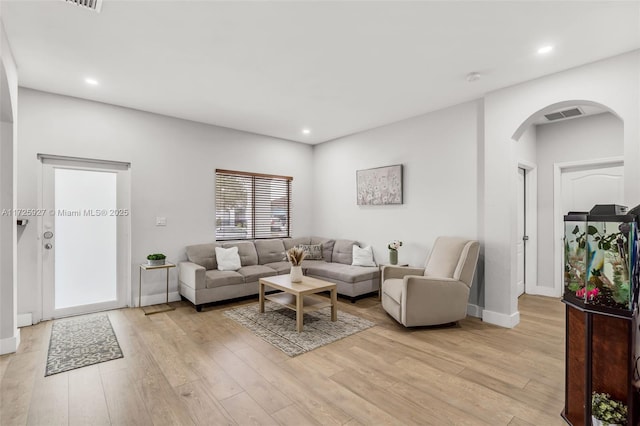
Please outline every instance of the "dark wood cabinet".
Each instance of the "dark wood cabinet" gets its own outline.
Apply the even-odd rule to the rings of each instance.
[[[626,403],[629,410],[628,425],[638,425],[638,398],[633,386],[635,334],[636,322],[634,317],[621,316],[588,310],[565,300],[566,307],[565,406],[562,416],[568,423],[575,426],[591,424],[591,392],[609,393],[613,398]]]

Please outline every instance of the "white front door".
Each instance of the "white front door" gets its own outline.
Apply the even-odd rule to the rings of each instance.
[[[518,187],[517,210],[518,214],[517,229],[517,295],[520,296],[525,292],[526,262],[526,193],[526,180],[525,178],[526,170],[522,168],[518,168],[518,176],[517,183]]]
[[[126,294],[130,288],[128,179],[128,166],[120,163],[103,163],[44,157],[42,161],[42,198],[44,213],[40,238],[42,258],[43,306],[43,318],[47,319],[124,307],[128,301]]]

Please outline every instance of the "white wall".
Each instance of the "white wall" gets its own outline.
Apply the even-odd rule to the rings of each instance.
[[[513,166],[512,171],[515,174],[519,173],[520,168],[525,169],[525,204],[526,208],[525,215],[525,229],[528,239],[525,243],[524,260],[525,278],[525,284],[524,289],[526,294],[541,294],[537,289],[537,252],[538,243],[537,234],[537,180],[538,170],[537,163],[536,130],[536,126],[530,126],[515,143],[515,158],[516,162]],[[516,244],[520,243],[521,235],[516,233],[514,236]]]
[[[516,222],[516,191],[512,168],[515,161],[515,141],[538,114],[567,101],[577,103],[594,102],[605,106],[615,112],[624,122],[625,192],[625,200],[628,205],[637,205],[640,201],[640,149],[638,127],[640,112],[640,50],[565,71],[487,94],[484,99],[485,125],[484,153],[485,165],[484,199],[485,213],[485,310],[482,317],[488,322],[513,328],[519,321],[516,288],[516,248],[515,244]]]
[[[12,213],[16,203],[17,115],[17,91],[18,79],[16,66],[3,24],[0,19],[0,169],[0,209],[6,209],[10,213],[0,216],[0,354],[15,352],[20,342],[20,333],[17,327],[17,236],[16,219]]]
[[[553,288],[554,284],[554,212],[553,207],[554,187],[554,174],[553,169],[554,163],[604,158],[620,156],[624,155],[624,145],[623,124],[621,120],[610,113],[601,114],[537,126],[537,148],[539,172],[538,177],[538,237],[539,241],[538,252],[538,286]]]
[[[460,236],[478,239],[478,191],[477,184],[478,172],[477,161],[479,102],[474,101],[314,146],[314,232],[321,236],[352,239],[372,245],[376,260],[382,263],[388,262],[387,244],[395,238],[405,243],[399,251],[399,263],[407,263],[413,266],[424,266],[428,254],[436,237],[442,235]],[[356,202],[356,170],[396,164],[403,164],[403,205],[371,206],[358,206]],[[471,303],[477,303],[477,284],[471,298]]]
[[[312,229],[312,146],[108,105],[21,88],[19,128],[21,137],[18,153],[19,167],[19,190],[18,207],[23,208],[38,208],[38,184],[37,173],[40,163],[36,157],[37,153],[131,162],[132,292],[137,303],[138,264],[144,262],[147,254],[154,252],[164,252],[172,262],[185,259],[185,245],[215,241],[214,170],[218,168],[293,176],[292,231],[294,235],[309,235]],[[33,312],[34,322],[40,320],[42,299],[38,276],[38,228],[35,222],[28,225],[19,241],[19,262],[20,282],[18,311],[22,313]],[[144,276],[143,294],[157,295],[160,302],[164,296],[164,273],[155,271]],[[172,270],[170,290],[177,299],[177,271]],[[167,217],[167,227],[155,227],[155,216]]]
[[[536,126],[530,126],[523,134],[520,139],[515,142],[516,160],[519,162],[529,163],[535,165],[537,161],[537,147],[536,142],[537,138],[536,131]]]

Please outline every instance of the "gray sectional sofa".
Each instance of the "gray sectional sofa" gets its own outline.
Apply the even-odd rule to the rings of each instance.
[[[380,275],[378,267],[351,266],[353,245],[358,245],[356,241],[339,239],[335,240],[316,237],[293,238],[212,243],[186,246],[187,261],[179,263],[179,290],[181,295],[193,303],[199,312],[204,304],[258,294],[258,280],[263,277],[288,274],[291,266],[285,259],[285,251],[292,247],[302,244],[322,244],[322,260],[305,260],[302,265],[304,275],[310,276],[336,283],[339,294],[350,297],[353,303],[359,296],[378,291],[380,284]],[[219,271],[216,260],[215,247],[229,248],[237,245],[242,267],[236,271]]]

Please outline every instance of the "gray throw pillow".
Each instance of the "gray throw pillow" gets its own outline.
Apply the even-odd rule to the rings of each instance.
[[[298,247],[304,250],[308,254],[304,259],[311,260],[323,260],[323,255],[322,244],[300,244]]]

